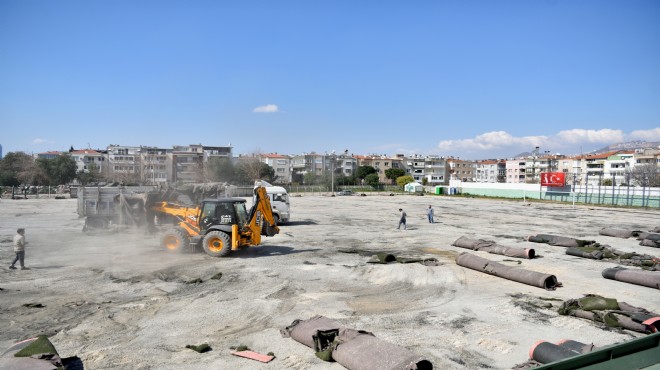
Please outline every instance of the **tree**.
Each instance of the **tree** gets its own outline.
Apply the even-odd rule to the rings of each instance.
[[[7,186],[17,186],[21,184],[24,179],[23,175],[33,164],[32,157],[23,152],[9,152],[4,158],[0,160],[0,185]]]
[[[70,183],[76,176],[76,171],[77,167],[75,161],[67,154],[62,154],[52,159],[39,158],[35,161],[37,165],[46,176],[47,180],[46,185],[62,185]]]
[[[377,188],[380,183],[380,181],[379,177],[377,173],[372,173],[365,176],[365,183],[375,188]]]
[[[370,166],[359,166],[356,172],[356,176],[360,179],[365,179],[367,175],[377,173],[377,171],[374,167]]]
[[[631,178],[631,183],[641,186],[648,187],[656,187],[660,186],[660,174],[658,173],[660,169],[655,162],[647,164],[635,165],[632,171],[627,171],[626,176]]]
[[[406,174],[405,170],[398,168],[390,168],[386,170],[385,169],[385,174],[386,178],[391,179],[393,184],[397,178],[405,175]]]
[[[612,179],[610,178],[605,178],[607,179],[603,179],[601,183],[602,186],[612,186]]]
[[[249,158],[241,159],[238,164],[237,169],[237,178],[239,182],[245,184],[252,183],[256,180],[263,179],[269,182],[274,182],[277,176],[276,176],[273,168],[267,164],[262,162],[256,157],[251,157]]]
[[[396,180],[397,185],[398,185],[403,188],[406,184],[414,182],[414,180],[412,176],[408,175],[403,175],[405,176],[398,177]]]
[[[84,186],[89,184],[96,183],[100,182],[103,178],[99,168],[95,163],[89,163],[87,171],[82,170],[78,172],[76,176],[79,182]]]
[[[312,172],[306,172],[303,177],[303,181],[305,185],[312,185],[316,184],[317,178],[316,174]]]

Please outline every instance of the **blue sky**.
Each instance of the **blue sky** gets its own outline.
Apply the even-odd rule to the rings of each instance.
[[[652,0],[514,1],[477,0],[397,1],[149,1],[80,1],[4,0],[0,2],[0,143],[5,154],[11,151],[39,152],[77,148],[105,148],[108,144],[164,146],[196,144],[233,146],[235,154],[256,152],[292,154],[349,150],[353,154],[434,154],[472,159],[503,158],[540,146],[542,151],[572,154],[627,140],[660,141],[660,2]]]

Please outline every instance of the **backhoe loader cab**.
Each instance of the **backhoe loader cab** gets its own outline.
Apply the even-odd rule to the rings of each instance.
[[[275,222],[268,197],[264,188],[255,188],[255,201],[249,212],[246,208],[246,200],[242,198],[223,198],[203,200],[198,207],[189,208],[166,202],[162,202],[151,208],[153,211],[173,216],[177,219],[177,226],[165,234],[161,240],[162,246],[171,251],[185,251],[191,249],[197,249],[200,245],[207,254],[218,257],[227,256],[231,251],[244,247],[258,245],[261,241],[261,235],[273,236],[280,231]]]

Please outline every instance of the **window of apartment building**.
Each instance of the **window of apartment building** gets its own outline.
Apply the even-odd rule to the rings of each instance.
[[[417,174],[421,174],[423,171],[420,169],[418,169],[413,171],[415,172],[413,173]]]
[[[384,162],[384,166],[387,167],[389,166],[389,162]]]
[[[284,168],[276,168],[276,172],[282,173],[286,171],[285,170]]]
[[[278,165],[286,165],[286,160],[284,159],[279,159],[276,161]]]

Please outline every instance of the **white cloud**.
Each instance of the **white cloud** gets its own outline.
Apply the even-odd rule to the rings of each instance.
[[[279,111],[279,107],[277,105],[273,104],[269,104],[261,106],[260,106],[253,109],[253,112],[258,113],[274,113]]]
[[[646,130],[636,130],[626,134],[623,130],[613,129],[602,129],[598,130],[580,129],[563,130],[553,135],[547,136],[530,136],[516,137],[505,131],[493,131],[484,133],[468,139],[445,140],[438,142],[438,148],[448,155],[466,154],[483,155],[512,155],[518,152],[530,151],[537,146],[555,153],[564,152],[572,153],[578,149],[582,151],[582,147],[594,149],[599,146],[634,140],[660,141],[660,127]]]
[[[548,137],[544,136],[537,136],[515,137],[504,131],[493,131],[482,134],[470,139],[450,140],[441,141],[437,147],[445,151],[460,150],[490,151],[513,147],[531,147],[538,146],[548,141]]]
[[[35,138],[32,143],[37,145],[40,144],[47,143],[48,141],[44,139],[40,138]]]
[[[626,136],[631,140],[635,140],[656,141],[660,141],[660,126],[655,128],[646,130],[637,130],[633,131]]]
[[[560,142],[573,144],[586,143],[597,143],[610,144],[625,141],[624,134],[622,130],[603,129],[599,130],[571,129],[573,130],[569,130],[561,131],[556,135]]]

